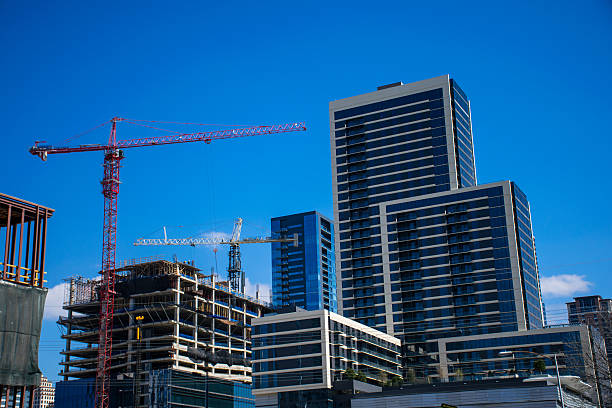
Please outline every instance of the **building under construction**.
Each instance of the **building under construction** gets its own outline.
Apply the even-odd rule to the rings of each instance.
[[[271,311],[268,303],[231,290],[227,282],[217,281],[216,276],[204,274],[192,264],[155,258],[148,258],[124,263],[116,272],[116,291],[112,332],[113,349],[111,366],[112,406],[185,407],[206,406],[206,400],[210,401],[210,406],[246,407],[254,405],[250,394],[251,372],[251,320]],[[66,342],[61,374],[65,380],[58,385],[57,406],[93,406],[93,394],[97,365],[97,344],[99,337],[99,293],[102,285],[99,280],[76,277],[68,280],[64,302],[67,316],[59,318],[59,324],[65,328],[63,336]],[[86,401],[76,402],[74,391],[68,396],[72,405],[61,401],[62,386],[72,392],[77,384],[86,385]]]
[[[46,273],[45,268],[47,229],[48,220],[54,213],[53,209],[0,193],[0,248],[4,249],[0,257],[0,407],[28,408],[33,406],[33,394],[41,379],[41,373],[38,366],[38,352],[44,306],[47,290],[44,286]]]

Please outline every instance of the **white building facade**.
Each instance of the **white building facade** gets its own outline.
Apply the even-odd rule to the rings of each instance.
[[[51,382],[43,375],[41,379],[41,382],[39,387],[35,389],[34,394],[34,408],[50,408],[54,407],[55,395],[55,388],[52,382]]]

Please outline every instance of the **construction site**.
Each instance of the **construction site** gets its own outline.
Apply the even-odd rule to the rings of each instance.
[[[112,325],[113,352],[110,366],[111,386],[110,405],[148,407],[174,406],[173,401],[184,407],[204,406],[207,398],[211,406],[243,407],[253,404],[247,384],[251,384],[251,320],[271,310],[268,303],[233,290],[229,281],[219,281],[215,274],[204,274],[190,262],[169,261],[154,257],[124,262],[116,271],[114,310]],[[80,384],[92,384],[96,377],[100,319],[99,315],[101,280],[75,277],[68,280],[63,307],[68,315],[60,318],[58,323],[66,330],[62,337],[65,341],[61,374],[65,381],[58,384],[59,399],[62,386],[72,391],[70,398],[74,400],[73,378],[80,379]],[[94,406],[93,385],[90,394],[78,406]],[[199,385],[207,383],[206,376],[210,381],[208,392]],[[134,392],[136,401],[128,400]]]
[[[124,158],[124,149],[198,142],[210,143],[218,140],[301,131],[307,130],[303,122],[271,126],[230,127],[222,130],[187,133],[158,128],[156,122],[115,117],[76,137],[105,126],[111,127],[108,142],[103,144],[84,144],[72,146],[54,146],[37,140],[29,152],[45,161],[49,155],[96,151],[103,152],[103,177],[101,181],[104,209],[101,270],[99,279],[90,279],[80,276],[69,279],[63,308],[67,313],[58,320],[65,343],[61,375],[65,379],[57,384],[55,404],[62,407],[209,407],[253,407],[255,402],[251,393],[251,320],[271,311],[269,303],[245,295],[245,275],[241,268],[240,243],[288,242],[292,239],[259,238],[240,240],[241,218],[237,221],[230,241],[216,242],[165,238],[145,245],[190,245],[229,244],[228,280],[222,281],[213,273],[205,275],[191,262],[170,261],[158,258],[134,260],[119,264],[116,260],[118,201],[121,162]],[[117,140],[117,124],[121,122],[164,132],[166,135]],[[177,125],[208,126],[201,123],[163,122]]]

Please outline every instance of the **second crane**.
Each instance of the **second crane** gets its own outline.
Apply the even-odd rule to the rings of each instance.
[[[186,245],[190,246],[209,245],[229,245],[228,280],[231,289],[236,292],[245,293],[245,274],[241,266],[240,244],[284,242],[287,243],[292,243],[294,247],[298,247],[298,235],[297,233],[290,237],[267,237],[241,238],[242,218],[237,218],[235,222],[232,234],[230,239],[210,238],[167,238],[166,230],[164,226],[164,239],[152,239],[142,238],[133,243],[136,246],[159,246],[164,245],[179,246]]]

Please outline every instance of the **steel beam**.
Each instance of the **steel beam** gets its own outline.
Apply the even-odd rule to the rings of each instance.
[[[31,272],[31,281],[30,285],[33,286],[35,285],[36,272],[38,265],[38,260],[37,258],[38,256],[40,229],[39,231],[40,226],[39,206],[37,206],[36,208],[35,229],[34,227],[33,247],[32,257]]]
[[[19,242],[18,255],[17,274],[18,272],[17,278],[19,279],[21,272],[22,253],[23,235],[23,231],[25,226],[24,222],[25,216],[25,209],[22,209],[21,219],[20,230]]]
[[[10,272],[12,267],[14,273],[15,271],[15,261],[14,263],[15,254],[16,240],[17,224],[13,224],[11,227],[12,232],[11,237],[10,261],[10,264],[8,270]]]
[[[27,271],[29,264],[29,260],[30,248],[31,242],[30,244],[31,227],[31,223],[29,220],[27,223],[26,249],[24,259],[25,263],[24,267]],[[32,279],[32,275],[30,272],[30,279]]]
[[[7,213],[6,230],[6,236],[4,256],[3,273],[3,279],[6,280],[7,278],[7,270],[8,256],[10,236],[11,214],[12,206],[10,205],[9,204]]]
[[[48,211],[45,207],[44,219],[42,221],[43,225],[42,236],[41,255],[40,268],[40,278],[39,287],[43,287],[44,283],[44,269],[45,265],[46,245],[47,226],[48,218]]]

